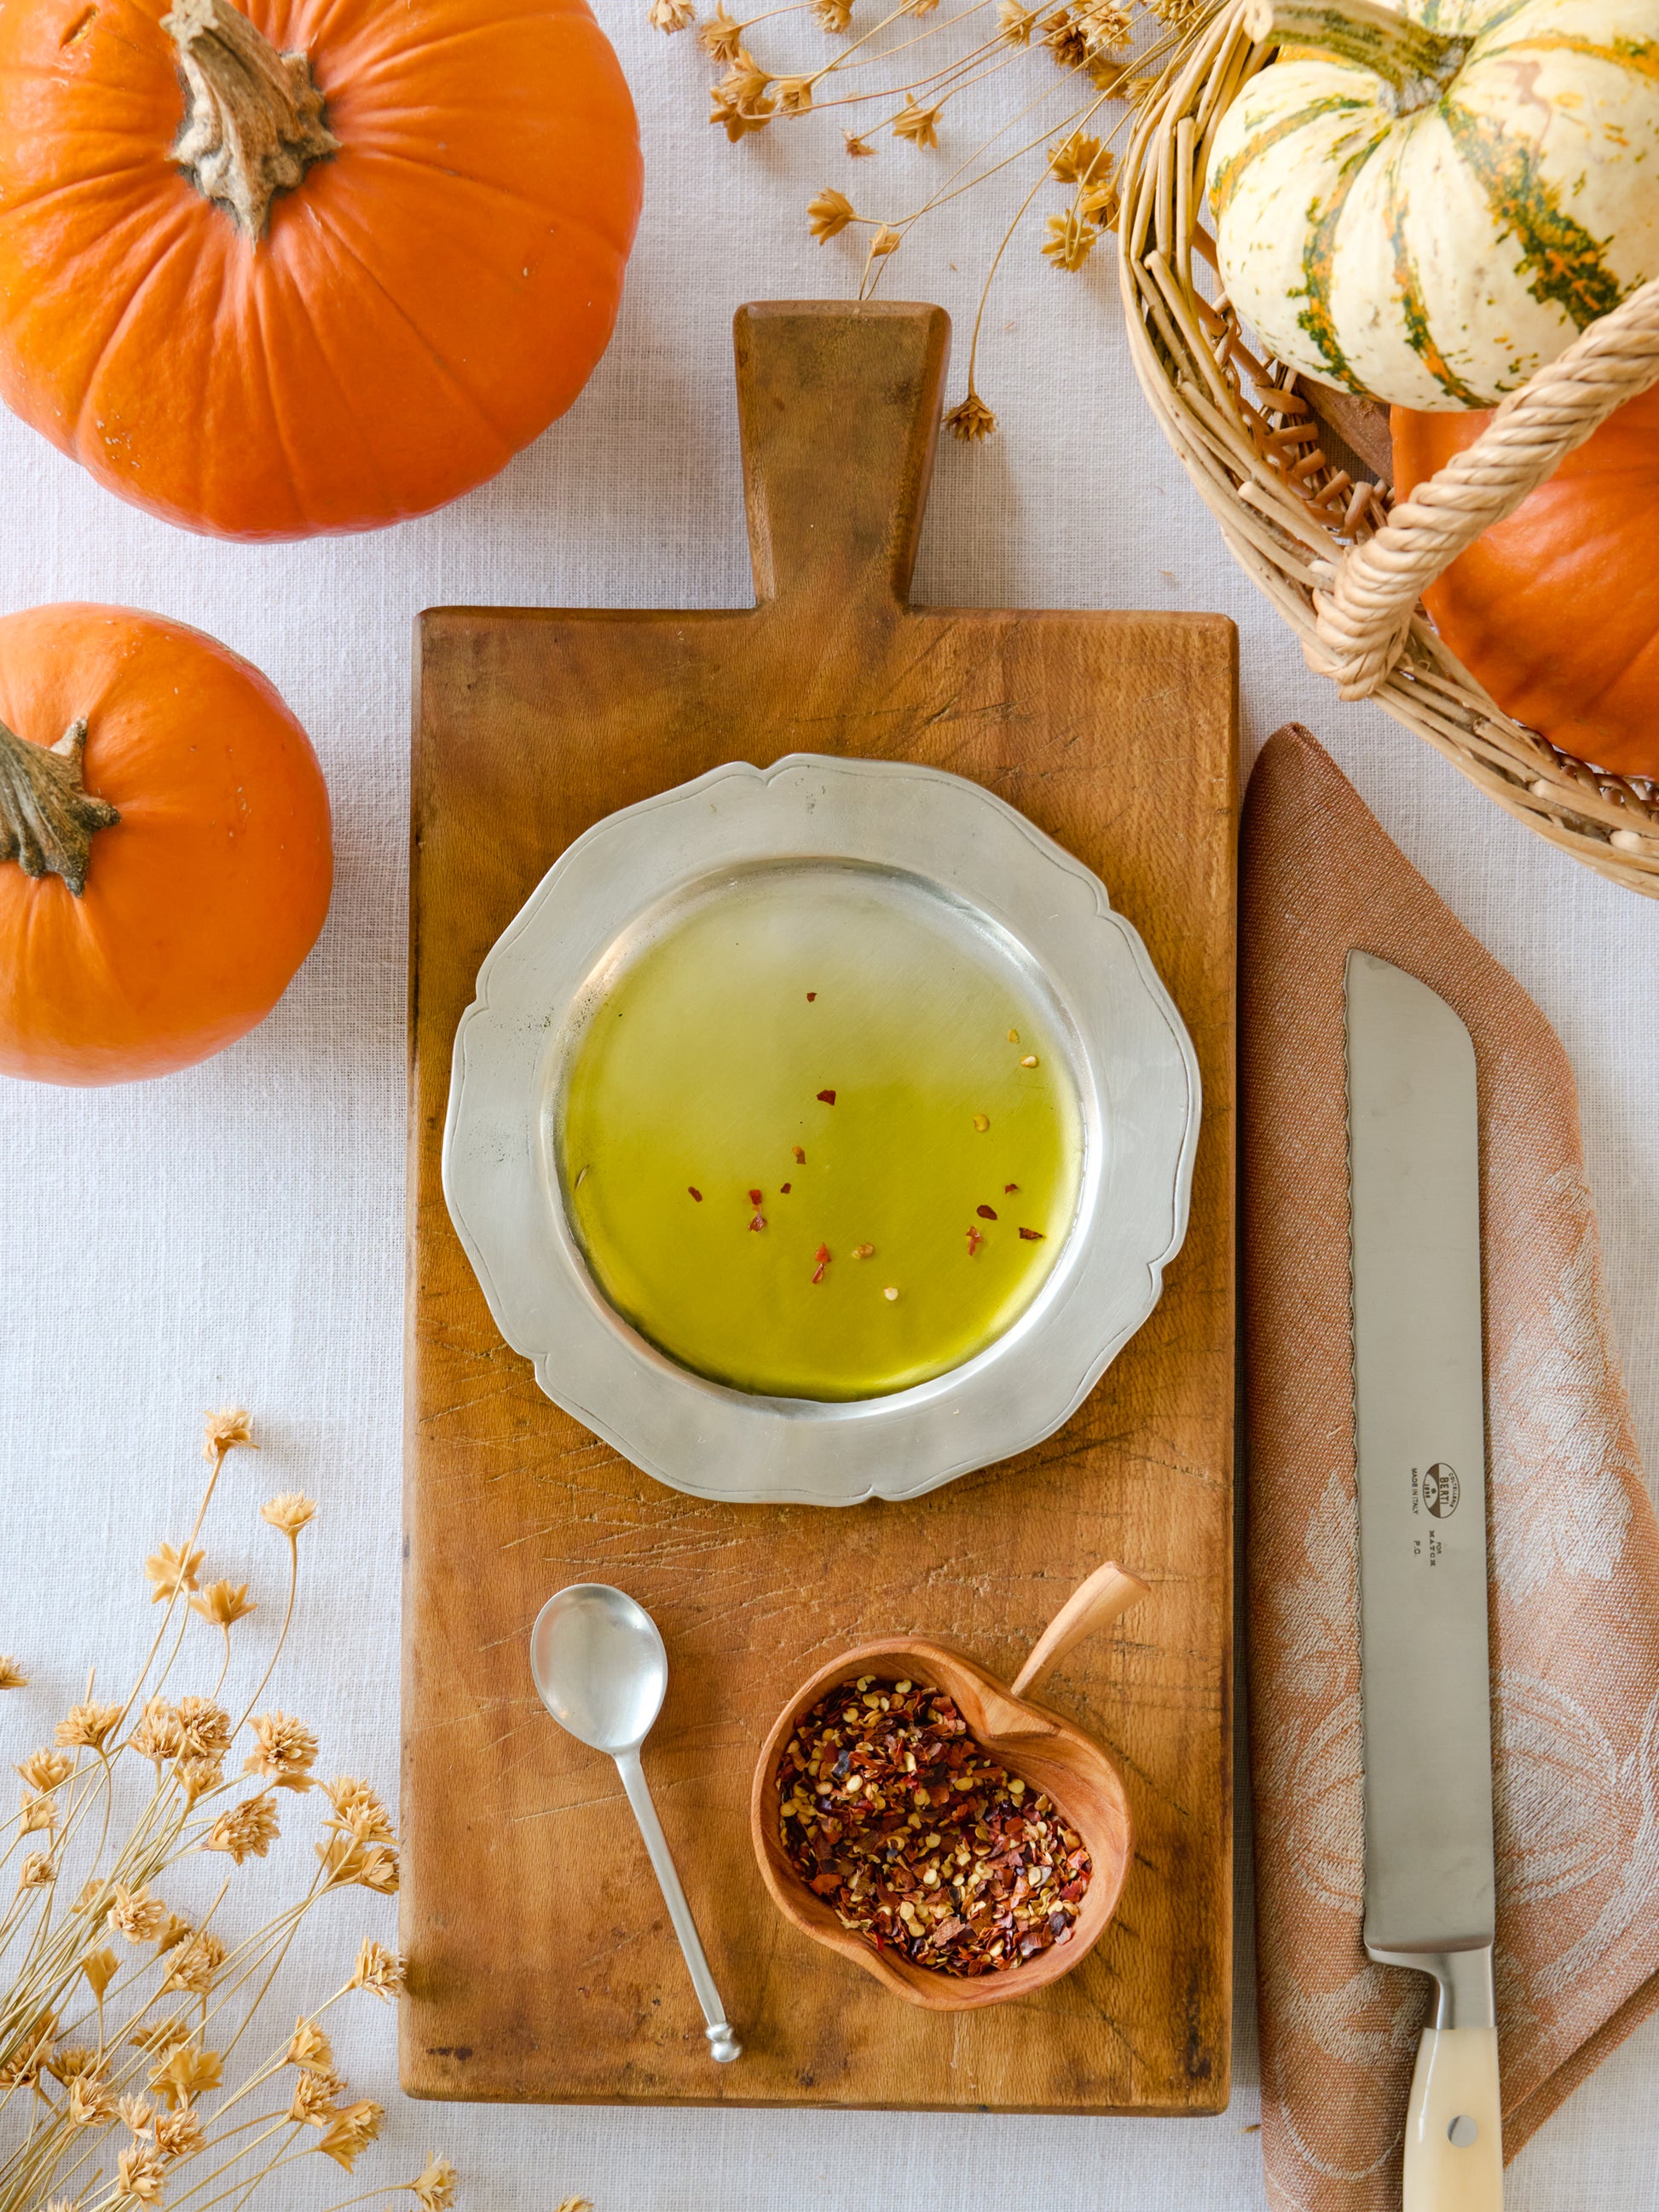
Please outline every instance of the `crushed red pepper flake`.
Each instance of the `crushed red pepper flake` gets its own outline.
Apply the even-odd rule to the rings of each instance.
[[[873,1256],[876,1248],[871,1243],[866,1243],[855,1246],[853,1249],[852,1257],[860,1260]]]
[[[975,1225],[969,1224],[966,1233],[968,1241],[968,1252],[970,1258],[975,1255],[980,1247],[985,1241],[983,1235]]]
[[[768,1225],[765,1218],[757,1212],[751,1219],[748,1225],[751,1231],[764,1231]]]
[[[937,1688],[866,1674],[830,1689],[799,1722],[779,1762],[780,1839],[790,1865],[808,1888],[831,1905],[842,1923],[874,1947],[945,1975],[969,1978],[1010,1970],[1070,1938],[1093,1869],[1085,1845],[1050,1799],[1006,1769],[972,1738],[953,1699]]]
[[[994,1210],[988,1204],[981,1204],[975,1210],[981,1218],[994,1222],[998,1218]]]
[[[815,1255],[816,1267],[811,1280],[815,1284],[820,1283],[831,1257],[828,1246],[821,1243]]]
[[[820,1091],[817,1095],[818,1101],[834,1106],[836,1097],[836,1091],[832,1088],[827,1088]]]
[[[762,1204],[763,1196],[762,1190],[751,1188],[748,1192],[748,1197],[750,1206],[757,1208]]]
[[[792,1183],[787,1182],[780,1187],[780,1194],[789,1194],[792,1189]]]
[[[702,1194],[699,1189],[692,1186],[688,1186],[689,1195],[696,1202],[702,1203]]]
[[[1004,1188],[1005,1194],[1012,1194],[1018,1192],[1020,1187],[1016,1183],[1012,1182],[1006,1184]]]
[[[805,1155],[803,1148],[798,1145],[792,1147],[793,1157],[797,1164],[805,1164]]]
[[[1044,1241],[1044,1232],[1022,1226],[1018,1231],[1019,1237],[1025,1241]]]
[[[806,993],[806,999],[809,1003],[814,1001],[817,994],[815,990]]]

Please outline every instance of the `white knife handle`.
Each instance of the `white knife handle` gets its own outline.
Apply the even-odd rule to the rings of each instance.
[[[1425,2029],[1419,2044],[1409,2102],[1405,2146],[1403,2212],[1502,2212],[1503,2166],[1497,2029],[1489,2026]]]

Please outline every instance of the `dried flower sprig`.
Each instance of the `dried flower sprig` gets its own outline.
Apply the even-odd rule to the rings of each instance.
[[[236,1721],[219,1695],[233,1657],[231,1630],[255,1609],[246,1585],[221,1577],[201,1588],[204,1523],[228,1454],[254,1445],[248,1413],[239,1409],[208,1416],[204,1451],[212,1471],[194,1524],[182,1543],[161,1545],[143,1564],[153,1599],[166,1607],[144,1665],[123,1703],[84,1697],[53,1728],[53,1741],[15,1761],[24,1794],[14,1834],[0,1861],[17,1856],[16,1887],[0,1917],[0,2212],[131,2212],[131,2207],[238,2208],[296,2159],[321,2154],[349,2173],[385,2121],[378,2102],[349,2097],[322,2017],[355,1990],[394,1998],[404,1979],[397,1954],[366,1936],[349,1974],[259,2057],[260,2005],[301,1924],[325,1899],[350,1887],[386,1895],[398,1887],[397,1835],[384,1803],[367,1783],[343,1776],[327,1785],[318,1868],[297,1894],[246,1934],[232,1929],[246,1862],[265,1859],[279,1836],[278,1791],[309,1792],[319,1747],[311,1729],[280,1710],[251,1717],[285,1644],[297,1589],[298,1540],[317,1508],[298,1492],[271,1498],[262,1517],[288,1540],[290,1574],[282,1630],[261,1680]],[[192,1611],[222,1632],[223,1660],[210,1693],[172,1691]],[[426,2212],[451,2212],[458,2179],[447,2160],[434,2154],[416,2179],[370,2190],[373,2199],[413,2197]],[[228,1869],[210,1903],[185,1917],[157,1893],[216,1861]],[[227,1771],[239,1752],[256,1788],[239,1794]],[[0,1687],[23,1688],[27,1678],[10,1658],[0,1662]]]
[[[1103,235],[1117,228],[1116,156],[1106,142],[1132,125],[1139,101],[1219,3],[1213,0],[1068,0],[1056,7],[1014,0],[969,0],[952,15],[939,14],[939,0],[897,0],[866,27],[854,28],[854,0],[809,0],[740,21],[720,1],[696,28],[697,44],[724,72],[712,88],[710,118],[733,144],[781,122],[829,110],[866,112],[842,136],[848,161],[870,159],[887,140],[934,153],[977,88],[1002,79],[991,127],[929,191],[901,210],[867,212],[835,186],[823,186],[805,207],[808,231],[821,245],[856,230],[865,250],[859,296],[869,296],[914,228],[933,211],[1002,173],[1035,161],[1037,174],[989,258],[969,349],[966,396],[945,414],[944,425],[962,441],[980,441],[994,432],[997,419],[975,387],[975,368],[989,291],[1012,240],[1045,187],[1067,187],[1066,204],[1046,216],[1039,250],[1052,269],[1080,271]],[[830,45],[812,67],[797,52],[775,71],[757,58],[750,34],[767,25],[769,40],[804,15]],[[696,21],[692,0],[649,0],[650,22],[674,33]],[[1008,83],[1022,88],[1011,103]]]

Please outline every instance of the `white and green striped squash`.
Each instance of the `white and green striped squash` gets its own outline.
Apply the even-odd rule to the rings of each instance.
[[[1275,356],[1320,381],[1415,409],[1440,411],[1492,405],[1565,349],[1578,331],[1659,271],[1659,0],[1407,0],[1400,9],[1356,0],[1258,0],[1249,29],[1280,40],[1279,58],[1245,84],[1218,129],[1206,182],[1223,281],[1237,313]]]

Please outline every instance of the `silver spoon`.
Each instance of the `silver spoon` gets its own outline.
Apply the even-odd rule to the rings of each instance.
[[[537,1690],[553,1718],[578,1741],[613,1758],[637,1820],[707,2022],[706,2033],[713,2057],[722,2064],[738,2058],[743,2050],[727,2021],[643,1773],[640,1750],[659,1711],[668,1682],[667,1658],[662,1638],[652,1617],[627,1594],[607,1585],[578,1583],[558,1592],[544,1604],[532,1630],[531,1667]]]

